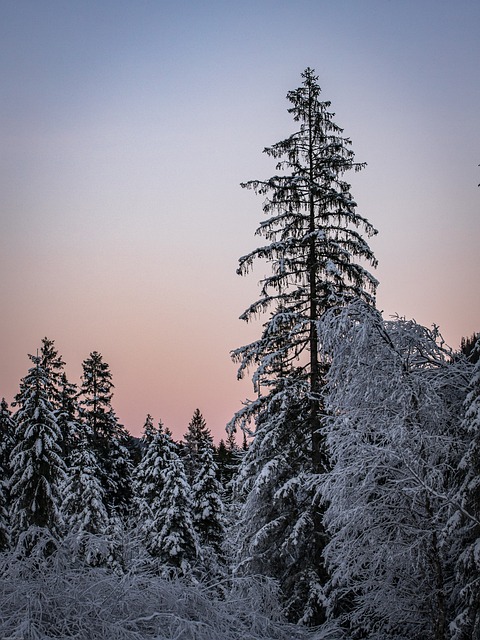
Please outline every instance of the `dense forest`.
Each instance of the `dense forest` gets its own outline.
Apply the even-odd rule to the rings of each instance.
[[[384,319],[374,304],[377,281],[370,271],[377,263],[367,240],[378,232],[359,213],[344,174],[362,169],[326,101],[322,101],[315,72],[305,69],[300,87],[287,95],[297,131],[264,151],[275,160],[275,176],[241,184],[262,197],[265,217],[256,233],[265,242],[240,259],[238,273],[245,276],[258,259],[269,264],[269,274],[260,282],[260,295],[240,318],[264,318],[259,339],[232,352],[240,377],[251,375],[255,397],[242,405],[227,426],[225,439],[216,446],[200,410],[195,411],[182,441],[176,442],[167,426],[147,414],[141,439],[132,438],[114,412],[112,372],[99,351],[84,360],[80,385],[68,381],[63,360],[51,338],[43,338],[11,406],[3,399],[0,406],[0,638],[197,639],[466,640],[480,636],[480,334],[465,338],[457,351],[446,346],[437,327],[427,328],[402,317]]]

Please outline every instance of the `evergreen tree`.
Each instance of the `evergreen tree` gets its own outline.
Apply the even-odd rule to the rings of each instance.
[[[114,386],[112,382],[112,376],[108,364],[104,362],[101,354],[95,351],[82,363],[83,370],[82,381],[79,393],[81,413],[86,419],[92,432],[93,442],[96,448],[100,450],[102,445],[106,445],[111,435],[111,425],[109,419]]]
[[[55,348],[54,341],[44,337],[41,341],[42,344],[40,350],[37,350],[37,357],[43,371],[45,392],[47,398],[54,412],[58,408],[60,401],[60,394],[61,380],[63,373],[63,368],[65,364]],[[20,390],[15,399],[13,406],[20,404],[23,390],[23,379],[20,383]],[[35,357],[29,354],[28,358],[32,359]]]
[[[223,485],[227,484],[226,483],[226,473],[228,456],[228,452],[225,443],[224,439],[221,439],[219,443],[218,447],[215,448],[215,457],[219,471],[219,478]]]
[[[164,486],[164,475],[167,464],[167,453],[168,449],[163,425],[160,420],[157,430],[154,428],[151,416],[147,416],[142,439],[143,457],[135,469],[133,475],[134,509],[138,523],[140,535],[147,549],[154,548],[150,542],[152,535],[152,528],[151,524],[155,514],[159,508],[159,498]]]
[[[0,465],[0,552],[5,550],[8,548],[10,540],[10,529],[8,503],[9,499],[8,490],[7,473],[4,467]]]
[[[15,425],[11,410],[10,410],[5,398],[2,398],[0,405],[0,461],[3,466],[8,466],[11,451],[13,447]]]
[[[275,310],[266,326],[261,340],[239,350],[235,354],[242,364],[241,371],[258,361],[263,375],[257,377],[257,386],[264,383],[269,387],[268,372],[276,372],[275,364],[291,361],[308,352],[308,363],[303,368],[308,385],[311,404],[312,453],[314,465],[319,469],[323,467],[320,437],[317,432],[322,373],[318,347],[317,322],[324,310],[358,297],[373,305],[377,281],[360,263],[377,264],[373,254],[357,229],[362,229],[370,236],[376,233],[375,229],[355,211],[356,204],[350,194],[350,185],[343,180],[343,174],[350,170],[360,171],[364,165],[355,162],[350,140],[342,136],[343,130],[334,123],[329,102],[321,102],[318,79],[310,68],[302,74],[304,81],[301,87],[286,96],[293,106],[288,110],[301,128],[286,139],[266,149],[267,155],[279,160],[276,168],[283,173],[266,180],[254,180],[241,185],[267,197],[262,208],[269,217],[256,232],[271,242],[240,258],[239,274],[247,274],[256,259],[265,259],[272,264],[272,274],[262,281],[261,298],[247,309],[242,317],[247,320],[273,306]]]
[[[120,424],[115,414],[112,409],[111,417],[112,425],[112,437],[110,441],[109,456],[107,467],[107,471],[109,475],[108,485],[110,490],[109,502],[120,519],[126,517],[131,506],[132,496],[132,480],[133,466],[132,459],[133,455],[132,438],[123,425]]]
[[[11,515],[12,537],[15,545],[22,539],[28,553],[35,543],[37,534],[41,534],[41,530],[54,538],[59,538],[62,522],[60,511],[60,487],[65,477],[65,464],[61,457],[61,435],[49,397],[51,381],[41,365],[41,357],[29,356],[34,365],[20,383],[21,390],[16,399],[19,406],[15,421],[14,446],[11,456]]]
[[[106,496],[106,500],[110,515],[113,509],[120,515],[126,515],[131,499],[131,478],[132,466],[130,448],[130,437],[127,431],[119,422],[111,405],[113,394],[112,376],[108,364],[104,362],[101,354],[95,351],[83,363],[83,371],[79,405],[81,416],[89,428],[89,432],[91,439],[91,445],[96,454],[100,469],[100,480]]]
[[[297,531],[296,547],[310,550],[307,558],[316,558],[312,564],[308,559],[302,568],[302,558],[286,553],[277,561],[282,542],[283,528],[276,528],[276,514],[272,514],[271,535],[265,541],[262,555],[265,571],[279,580],[288,601],[298,603],[290,609],[290,618],[317,624],[324,618],[323,597],[320,586],[327,580],[320,556],[325,542],[320,506],[300,492],[293,502],[292,487],[299,486],[300,474],[318,475],[326,471],[329,463],[321,432],[321,391],[324,383],[325,365],[319,346],[317,323],[327,309],[359,298],[373,305],[377,282],[363,265],[376,265],[375,257],[360,232],[370,236],[377,233],[366,219],[357,214],[349,185],[342,177],[348,170],[360,170],[364,165],[355,162],[350,141],[334,122],[329,102],[321,102],[318,80],[311,69],[305,69],[302,87],[286,95],[292,105],[289,111],[300,127],[295,133],[264,151],[278,161],[276,168],[279,173],[266,180],[253,180],[242,185],[265,197],[263,208],[268,217],[256,232],[268,242],[241,258],[238,273],[246,275],[257,259],[266,259],[271,266],[271,273],[262,280],[261,297],[249,307],[241,317],[247,321],[268,310],[270,315],[258,340],[233,352],[234,359],[240,363],[239,378],[251,367],[255,368],[253,379],[257,399],[246,404],[236,415],[230,425],[231,430],[240,426],[249,432],[251,419],[256,420],[254,437],[259,443],[245,456],[245,467],[255,474],[246,484],[252,488],[267,468],[272,470],[278,451],[269,447],[271,441],[284,442],[286,429],[298,431],[293,438],[302,445],[298,449],[289,451],[291,472],[282,469],[281,481],[291,498],[277,505],[276,510],[285,509],[282,517],[292,532]],[[263,514],[272,507],[256,499],[247,509],[256,508],[250,514],[262,532],[267,524]],[[251,525],[247,524],[239,538],[251,535]],[[276,431],[277,423],[279,432],[265,437],[261,430]],[[278,423],[270,411],[279,412],[281,418]],[[277,497],[284,496],[282,488],[277,490]],[[248,523],[246,512],[240,521]],[[284,406],[286,401],[294,403],[290,408]],[[241,545],[247,555],[249,546]],[[240,556],[242,564],[249,556]],[[288,424],[282,417],[288,414]]]
[[[130,452],[130,456],[132,463],[133,472],[134,474],[141,461],[150,442],[158,431],[153,422],[153,417],[149,414],[147,414],[143,427],[143,435],[139,438],[130,435],[129,441],[127,444]],[[135,500],[135,491],[133,485],[133,475],[132,478],[132,483],[133,497]]]
[[[200,467],[196,481],[192,488],[192,497],[193,521],[201,544],[205,547],[210,547],[217,556],[221,556],[225,530],[225,521],[223,501],[221,495],[221,486],[217,478],[218,474],[218,467],[214,459],[214,450],[212,442],[206,441],[200,453]]]
[[[141,441],[141,445],[143,448],[147,448],[157,433],[163,431],[163,426],[160,420],[159,424],[157,429],[154,425],[152,415],[147,414],[143,429],[143,433]]]
[[[10,456],[13,446],[14,428],[14,424],[8,404],[3,397],[0,403],[0,552],[8,547],[10,537],[9,514],[10,497],[9,493],[10,471]]]
[[[177,574],[185,576],[189,575],[199,554],[198,540],[192,519],[192,507],[189,487],[182,461],[177,452],[177,448],[168,431],[163,435],[165,451],[165,467],[162,471],[162,489],[160,494],[153,504],[147,547],[150,554],[157,558],[164,574],[168,575]]]
[[[218,446],[215,450],[215,458],[218,468],[218,477],[226,493],[231,498],[232,488],[230,483],[237,473],[245,450],[240,450],[235,439],[235,433],[232,431],[228,433],[226,441],[221,439]]]
[[[65,364],[55,347],[54,341],[44,336],[42,340],[42,345],[40,351],[40,364],[45,373],[48,383],[47,393],[48,399],[51,403],[54,410],[58,409],[61,403],[61,399],[63,384],[64,368]]]
[[[207,427],[206,423],[198,407],[194,413],[184,437],[183,458],[185,469],[189,482],[194,483],[200,470],[201,464],[200,460],[204,446],[210,446],[212,439],[210,431]]]
[[[68,381],[65,373],[63,373],[60,379],[58,407],[55,412],[57,422],[61,432],[62,438],[61,442],[62,448],[62,456],[67,462],[72,451],[76,446],[78,440],[82,438],[82,428],[79,417],[78,396],[78,390],[76,385]]]
[[[480,333],[478,334],[474,333],[471,337],[467,338],[463,337],[461,341],[460,351],[474,364],[478,361],[480,357],[480,353],[476,346],[477,342],[480,337]]]
[[[63,502],[62,507],[66,528],[74,542],[76,553],[85,560],[88,565],[94,566],[104,562],[108,553],[106,546],[106,537],[109,525],[109,520],[105,502],[105,492],[100,483],[100,471],[95,453],[90,448],[86,430],[81,435],[70,455],[67,479],[63,488]]]
[[[293,385],[280,382],[256,416],[256,433],[234,480],[236,494],[242,503],[237,526],[238,538],[236,542],[239,565],[237,570],[242,573],[271,575],[280,580],[285,597],[284,608],[288,618],[310,623],[317,614],[317,599],[323,590],[320,582],[318,548],[312,545],[315,503],[311,496],[310,459],[310,442],[303,426],[308,419],[308,410]]]
[[[459,549],[459,555],[456,565],[456,571],[459,588],[456,605],[457,615],[452,627],[454,640],[467,640],[480,637],[480,471],[480,336],[469,351],[471,362],[475,363],[464,405],[465,412],[462,427],[469,444],[459,466],[459,487],[454,500],[459,508],[452,518],[451,527],[451,538]]]

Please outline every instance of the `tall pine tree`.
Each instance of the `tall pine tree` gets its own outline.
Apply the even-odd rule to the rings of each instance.
[[[254,180],[241,185],[266,198],[262,207],[267,217],[256,232],[268,242],[240,259],[238,274],[247,274],[256,260],[266,259],[272,272],[261,281],[261,296],[241,316],[246,322],[268,310],[270,315],[258,340],[233,352],[234,359],[240,363],[239,378],[251,367],[255,369],[253,379],[257,399],[245,405],[232,420],[229,428],[246,427],[256,418],[255,433],[257,445],[251,447],[245,458],[245,465],[255,476],[245,483],[251,486],[268,471],[271,485],[279,487],[272,497],[280,501],[277,506],[257,500],[251,515],[263,532],[266,525],[264,511],[274,508],[271,532],[263,545],[262,570],[279,579],[289,603],[289,618],[319,623],[324,617],[321,589],[326,577],[320,558],[325,542],[321,510],[304,491],[294,491],[294,487],[305,486],[305,474],[322,474],[328,467],[328,459],[321,433],[321,393],[326,369],[318,339],[317,322],[327,309],[359,298],[373,305],[377,282],[364,265],[376,266],[376,259],[361,233],[371,236],[377,233],[367,220],[359,215],[348,184],[342,176],[350,170],[359,171],[364,165],[355,162],[350,140],[343,136],[343,131],[334,121],[329,102],[321,101],[318,79],[309,67],[302,74],[302,86],[286,95],[292,106],[288,109],[300,128],[287,138],[265,149],[265,153],[277,160],[277,174],[265,180]],[[273,462],[282,453],[270,446],[285,441],[288,429],[297,431],[293,437],[299,446],[286,452],[291,470]],[[291,530],[297,551],[291,548],[278,558],[286,528]],[[241,522],[249,523],[239,538],[253,535],[247,515]],[[242,544],[245,554],[240,559],[243,564],[249,559],[248,545]],[[281,510],[283,527],[272,526]],[[311,550],[302,566],[302,551],[305,547]],[[268,438],[261,432],[268,430]],[[275,469],[280,475],[275,480]],[[284,404],[291,401],[290,409]]]

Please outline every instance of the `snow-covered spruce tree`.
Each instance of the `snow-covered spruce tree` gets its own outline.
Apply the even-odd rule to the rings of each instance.
[[[0,552],[8,547],[10,536],[9,514],[10,496],[9,488],[10,478],[10,455],[13,447],[14,439],[14,424],[8,404],[3,397],[0,403]]]
[[[65,364],[55,347],[54,341],[44,337],[41,341],[42,344],[40,350],[37,350],[37,356],[43,372],[44,384],[44,392],[54,412],[58,407],[60,402],[60,394],[61,380],[63,373],[63,368]],[[23,379],[20,383],[20,390],[11,406],[15,406],[21,402]],[[34,358],[30,354],[29,358]]]
[[[68,453],[69,442],[72,438],[75,425],[73,421],[77,411],[76,398],[77,391],[76,386],[68,382],[64,369],[65,363],[55,346],[55,341],[45,337],[41,341],[41,347],[38,354],[40,359],[40,363],[45,375],[46,385],[45,389],[47,397],[51,405],[62,434],[61,447],[62,445],[62,457],[66,460]]]
[[[363,165],[355,162],[350,140],[334,122],[329,102],[321,101],[318,79],[310,68],[302,74],[302,86],[286,95],[292,105],[289,111],[300,128],[287,138],[265,149],[266,154],[278,160],[277,174],[266,180],[253,180],[242,185],[265,197],[263,210],[268,217],[256,232],[268,242],[241,258],[238,273],[247,274],[257,259],[265,259],[271,266],[271,273],[262,280],[261,297],[240,316],[247,321],[269,310],[270,315],[258,340],[233,352],[234,359],[240,363],[239,378],[251,367],[255,368],[253,382],[258,398],[239,411],[229,426],[248,429],[249,422],[256,418],[254,433],[257,444],[249,447],[242,472],[243,482],[253,490],[256,478],[268,473],[273,499],[285,496],[285,505],[263,504],[258,495],[253,506],[249,499],[250,518],[242,518],[248,529],[238,535],[243,539],[241,561],[245,571],[252,558],[258,570],[279,579],[289,602],[289,618],[318,624],[323,618],[321,584],[326,580],[320,554],[325,542],[320,508],[302,493],[295,496],[305,502],[296,503],[292,492],[287,500],[282,487],[291,492],[302,474],[321,474],[329,467],[321,431],[321,393],[325,369],[317,333],[317,321],[327,309],[358,297],[373,305],[377,282],[364,265],[377,265],[374,256],[362,234],[375,235],[374,228],[356,212],[349,184],[342,178],[347,171],[361,169]],[[256,558],[248,550],[248,538],[253,539],[252,525],[260,532],[269,524],[263,513],[272,509],[283,513],[281,529],[274,526],[277,517],[272,514],[272,529],[265,541],[261,557]],[[309,548],[313,563],[306,562],[299,574],[302,558],[290,550],[278,555],[288,529],[298,548]],[[270,445],[286,441],[287,431],[300,446],[289,451],[290,459],[279,466],[275,461],[282,453]],[[271,412],[279,412],[278,434],[275,417]],[[291,401],[294,405],[289,409],[284,403]]]
[[[205,442],[212,442],[211,433],[207,426],[204,418],[199,409],[197,408],[194,413],[184,436],[184,444],[182,454],[185,469],[189,483],[193,484],[197,478],[201,465],[200,460]]]
[[[19,408],[15,416],[14,448],[11,454],[11,523],[12,543],[29,553],[35,545],[39,535],[46,535],[54,539],[59,537],[62,528],[60,488],[65,478],[65,465],[61,455],[61,434],[48,396],[50,388],[50,379],[41,365],[41,356],[29,356],[34,365],[22,380],[20,385],[21,391],[15,398]]]
[[[62,378],[64,374],[64,369],[65,363],[55,347],[55,341],[45,337],[41,340],[42,344],[40,351],[40,363],[46,375],[49,382],[48,394],[48,398],[55,410],[58,406],[61,399]]]
[[[209,571],[214,572],[222,558],[222,545],[224,541],[225,527],[225,511],[222,496],[223,489],[219,481],[220,472],[214,457],[215,451],[211,434],[198,407],[194,413],[184,437],[185,442],[182,454],[186,475],[192,490],[192,510],[194,526],[199,538],[205,563],[209,564]]]
[[[0,403],[0,462],[3,464],[8,466],[11,451],[13,447],[15,425],[14,420],[12,417],[12,413],[5,398],[3,397]]]
[[[462,427],[468,441],[468,447],[459,465],[458,490],[455,496],[455,503],[458,507],[449,524],[449,540],[453,540],[459,551],[456,567],[456,575],[458,592],[455,606],[457,615],[451,626],[453,640],[466,640],[480,638],[480,358],[480,336],[469,351],[471,361],[475,363],[464,405],[465,412]]]
[[[218,468],[218,476],[223,488],[225,498],[229,501],[233,498],[232,493],[233,487],[231,481],[236,475],[244,455],[248,447],[240,448],[237,443],[234,432],[229,432],[225,441],[221,439],[218,446],[215,450],[215,458]]]
[[[143,433],[141,441],[141,448],[146,449],[154,438],[158,432],[163,430],[163,426],[160,420],[159,424],[157,429],[154,424],[153,419],[151,415],[147,414],[143,428]]]
[[[193,521],[203,550],[210,548],[217,560],[221,560],[225,531],[225,510],[222,497],[222,488],[218,478],[218,467],[214,459],[214,451],[213,442],[209,439],[205,439],[199,451],[199,469],[194,483],[192,487],[192,505]]]
[[[151,524],[155,514],[159,509],[159,499],[164,486],[164,475],[167,464],[167,457],[168,447],[165,436],[163,424],[160,420],[157,429],[153,425],[152,417],[147,415],[142,438],[142,459],[135,468],[133,474],[133,496],[134,514],[137,521],[140,537],[148,551],[152,547],[151,540],[152,535]]]
[[[178,575],[186,577],[190,575],[200,553],[197,535],[193,523],[192,516],[191,491],[186,476],[183,463],[177,452],[177,448],[168,430],[164,433],[159,435],[163,440],[165,466],[162,470],[161,479],[162,487],[160,495],[155,499],[152,505],[152,516],[150,521],[146,543],[147,550],[157,561],[157,566],[160,573],[167,576]]]
[[[480,333],[475,333],[470,337],[463,337],[461,341],[461,345],[460,350],[462,354],[466,356],[471,363],[474,364],[480,359],[480,353],[477,347],[477,343],[480,338]]]
[[[324,402],[329,416],[324,428],[333,468],[324,475],[319,493],[327,505],[324,519],[330,539],[325,554],[330,575],[328,608],[332,624],[341,626],[347,638],[367,637],[372,640],[445,640],[451,615],[453,564],[449,544],[442,544],[445,527],[452,507],[452,474],[463,446],[458,429],[466,383],[465,367],[443,343],[436,329],[429,330],[411,321],[401,319],[385,322],[379,313],[359,301],[340,312],[325,314],[319,327],[322,343],[332,357]]]
[[[83,363],[83,369],[82,382],[79,394],[80,415],[89,428],[92,440],[91,445],[97,457],[99,463],[101,483],[105,493],[110,516],[114,509],[121,517],[127,512],[131,499],[131,475],[132,469],[131,456],[129,447],[130,437],[124,426],[120,424],[111,405],[113,384],[110,369],[100,353],[94,351]]]
[[[46,381],[45,392],[53,410],[62,434],[62,456],[65,460],[68,454],[68,439],[72,436],[67,433],[69,420],[73,419],[73,414],[75,410],[75,394],[77,393],[76,386],[69,383],[66,377],[64,370],[65,363],[55,346],[55,341],[45,337],[41,341],[41,347],[38,354],[40,361],[40,365],[44,372]],[[18,401],[18,394],[15,400]]]
[[[10,537],[10,528],[8,502],[9,495],[8,494],[8,484],[5,478],[6,478],[7,474],[4,467],[0,465],[0,553],[9,547]]]
[[[100,471],[95,453],[90,447],[91,438],[87,436],[88,426],[80,433],[70,454],[66,481],[62,489],[63,497],[62,509],[68,540],[73,547],[76,555],[81,558],[90,566],[105,564],[109,550],[106,538],[109,525],[109,520],[105,502],[105,492],[100,483]]]
[[[63,373],[60,379],[59,388],[59,399],[55,414],[62,437],[61,443],[62,449],[62,456],[67,462],[72,451],[76,446],[77,442],[82,438],[82,426],[80,423],[78,401],[78,390],[76,385],[68,381],[65,373]]]

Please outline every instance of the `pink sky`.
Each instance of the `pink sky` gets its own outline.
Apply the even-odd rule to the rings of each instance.
[[[457,347],[461,337],[480,330],[479,273],[480,136],[479,5],[473,2],[439,3],[435,1],[386,3],[381,0],[322,2],[189,2],[87,1],[77,5],[49,0],[41,5],[21,0],[0,8],[0,49],[5,63],[0,91],[0,129],[4,143],[0,158],[0,292],[2,301],[0,395],[11,401],[29,365],[27,354],[35,351],[44,335],[55,340],[72,381],[79,382],[82,360],[98,349],[111,367],[116,391],[113,402],[120,419],[134,434],[139,434],[147,412],[164,421],[180,437],[198,406],[218,440],[225,424],[251,392],[249,383],[238,383],[228,352],[258,336],[258,327],[248,327],[237,318],[257,296],[261,269],[243,280],[235,272],[238,258],[255,247],[254,231],[262,218],[261,199],[239,188],[239,182],[274,174],[274,163],[262,155],[262,149],[294,131],[285,95],[300,84],[300,73],[307,65],[316,69],[324,93],[353,144],[357,159],[369,163],[366,170],[350,178],[359,209],[380,231],[371,244],[379,261],[378,306],[388,315],[397,312],[427,325],[439,324],[448,343]]]

